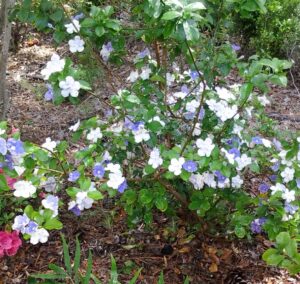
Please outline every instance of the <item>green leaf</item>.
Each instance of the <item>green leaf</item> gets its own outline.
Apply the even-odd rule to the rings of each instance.
[[[105,33],[105,31],[104,27],[100,26],[97,26],[95,30],[95,32],[98,37],[102,37]]]
[[[128,284],[135,284],[143,268],[140,268],[135,274],[133,278],[132,278]]]
[[[273,265],[276,266],[280,264],[284,259],[284,256],[280,255],[276,249],[268,249],[267,252],[266,250],[262,256],[263,260],[269,265]]]
[[[296,240],[290,240],[288,244],[285,246],[285,250],[288,256],[292,258],[297,254],[297,244]]]
[[[235,226],[235,230],[234,230],[237,237],[240,238],[244,238],[246,234],[245,228],[241,226],[237,225]]]
[[[90,28],[96,25],[96,21],[94,19],[90,18],[85,18],[80,24],[81,27],[84,28]]]
[[[88,197],[92,198],[94,200],[100,200],[104,198],[102,194],[103,193],[101,193],[98,191],[89,191],[88,193]]]
[[[276,238],[276,242],[279,248],[283,249],[284,248],[290,243],[291,239],[289,233],[285,232],[282,232],[278,234]]]
[[[199,11],[197,10],[202,10],[206,9],[206,8],[203,3],[199,2],[195,2],[195,3],[188,4],[188,5],[184,7],[184,10],[188,12]]]
[[[139,198],[142,204],[146,205],[150,203],[153,199],[153,195],[152,191],[146,189],[142,189],[139,194]]]
[[[63,275],[59,274],[34,274],[29,276],[33,278],[44,279],[50,279],[55,280],[62,279],[66,279],[66,277],[63,273]]]
[[[52,219],[47,220],[43,226],[45,229],[49,230],[53,230],[53,229],[57,230],[61,230],[63,228],[63,224],[57,219],[56,218],[52,218]]]
[[[57,274],[62,275],[68,276],[67,275],[67,274],[64,269],[52,263],[50,263],[48,267]]]
[[[163,212],[165,212],[167,210],[168,206],[168,202],[166,198],[167,197],[159,197],[155,200],[155,204],[158,209]]]
[[[89,252],[87,264],[87,267],[85,276],[83,282],[83,284],[89,284],[90,282],[92,270],[92,263],[93,265],[92,258],[92,254],[90,249]]]
[[[52,14],[51,13],[50,17],[54,22],[60,22],[63,18],[64,14],[63,10],[59,9],[57,10]]]
[[[81,89],[86,90],[92,90],[92,89],[89,83],[85,81],[81,80],[79,80],[80,86]]]
[[[3,191],[9,191],[10,189],[7,183],[6,179],[4,175],[0,174],[0,192]]]
[[[185,34],[187,41],[196,41],[198,40],[200,36],[199,31],[195,22],[184,21],[183,24],[183,26]]]
[[[130,102],[135,104],[139,104],[140,103],[140,99],[135,95],[130,95],[125,98],[128,102]]]
[[[240,90],[241,94],[240,100],[242,104],[243,103],[247,101],[253,89],[253,84],[249,83],[244,83],[246,84],[243,84]]]
[[[181,13],[177,11],[169,11],[165,13],[164,13],[162,17],[162,20],[170,21],[171,20],[178,18],[182,16],[182,13]]]
[[[64,235],[61,234],[62,241],[63,245],[63,253],[64,263],[67,271],[70,276],[72,273],[71,260],[69,251],[69,247],[65,239]]]
[[[270,77],[270,81],[275,84],[277,84],[277,85],[286,87],[288,82],[287,77],[283,75],[274,75]]]
[[[164,276],[163,271],[161,271],[157,284],[164,284],[165,283],[164,280]]]

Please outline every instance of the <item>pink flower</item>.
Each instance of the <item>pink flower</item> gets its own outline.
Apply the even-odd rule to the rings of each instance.
[[[3,257],[4,255],[11,256],[16,254],[18,250],[22,243],[21,239],[19,237],[19,233],[16,231],[11,232],[13,233],[2,231],[0,231],[0,257]]]

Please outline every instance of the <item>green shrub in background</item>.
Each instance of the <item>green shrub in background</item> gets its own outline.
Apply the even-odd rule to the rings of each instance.
[[[287,1],[283,0],[266,0],[266,6],[267,12],[264,14],[255,13],[250,18],[238,16],[234,20],[234,33],[241,36],[242,42],[244,46],[247,46],[248,52],[254,52],[263,55],[282,57],[286,57],[295,44],[300,41],[300,0],[291,0]]]

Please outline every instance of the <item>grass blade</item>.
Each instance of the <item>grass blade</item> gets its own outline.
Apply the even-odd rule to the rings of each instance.
[[[111,256],[111,278],[109,283],[112,284],[119,284],[118,278],[117,265],[115,260],[112,254]]]
[[[128,284],[135,284],[142,270],[142,268],[140,268],[135,274],[133,278],[132,278]]]
[[[64,235],[61,234],[62,241],[63,245],[63,249],[64,263],[67,271],[70,277],[72,276],[72,271],[70,255],[69,251],[69,247],[65,239]]]
[[[78,237],[76,237],[76,244],[75,253],[74,264],[73,268],[75,276],[75,280],[74,278],[76,284],[80,283],[79,282],[79,278],[78,276],[80,263],[81,253],[80,243],[78,239]]]
[[[93,274],[91,274],[91,278],[94,282],[96,284],[101,284],[101,281]]]
[[[163,271],[161,271],[158,281],[158,283],[156,284],[165,284],[164,280],[164,276]]]
[[[88,261],[87,264],[87,268],[83,283],[85,284],[89,284],[89,280],[91,279],[92,269],[92,254],[90,249],[89,251]]]

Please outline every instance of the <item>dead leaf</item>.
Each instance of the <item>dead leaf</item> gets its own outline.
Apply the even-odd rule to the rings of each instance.
[[[218,271],[218,265],[216,263],[212,263],[209,268],[209,271],[212,273],[214,273]]]
[[[179,253],[189,253],[191,249],[190,247],[186,246],[182,248],[179,250]]]

